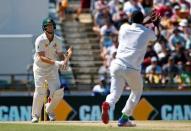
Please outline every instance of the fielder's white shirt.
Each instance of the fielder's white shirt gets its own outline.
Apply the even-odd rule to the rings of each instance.
[[[141,70],[141,64],[144,58],[146,51],[147,47],[147,43],[148,45],[149,41],[153,41],[157,39],[156,38],[155,33],[151,30],[147,28],[140,24],[136,24],[134,23],[130,25],[128,24],[124,24],[120,27],[119,34],[119,45],[117,51],[116,59],[114,62],[120,65],[124,66],[128,68],[132,68],[136,70]]]
[[[38,52],[45,52],[45,56],[48,58],[52,59],[53,60],[57,60],[58,56],[57,53],[59,52],[63,52],[62,47],[62,42],[61,38],[55,35],[54,36],[53,40],[50,43],[45,33],[44,33],[42,34],[38,37],[37,38],[35,42],[35,48],[34,63],[37,68],[43,71],[50,71],[53,67],[54,65],[49,64],[41,61],[38,56]]]

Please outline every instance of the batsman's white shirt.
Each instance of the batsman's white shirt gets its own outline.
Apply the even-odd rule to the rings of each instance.
[[[37,38],[35,42],[35,49],[34,62],[33,67],[35,82],[35,86],[41,86],[42,82],[46,79],[54,79],[58,82],[55,83],[59,82],[58,70],[55,65],[48,64],[41,61],[38,56],[38,52],[45,52],[45,56],[53,60],[57,60],[58,56],[57,53],[63,51],[62,48],[62,40],[58,36],[54,35],[54,37],[52,41],[50,43],[45,33],[44,33],[37,37]]]
[[[52,59],[53,60],[57,60],[58,56],[57,55],[58,52],[62,52],[63,51],[62,48],[62,41],[58,36],[54,35],[54,37],[52,41],[50,43],[46,35],[45,34],[44,32],[43,34],[42,34],[36,39],[35,44],[35,48],[34,63],[39,70],[47,72],[51,70],[54,66],[55,65],[52,65],[42,62],[39,58],[37,53],[40,52],[45,52],[45,56],[48,58]]]
[[[53,60],[57,60],[58,55],[58,52],[62,52],[62,41],[58,36],[54,35],[54,37],[52,41],[50,43],[45,33],[43,33],[36,39],[35,44],[35,51],[33,69],[35,85],[35,90],[33,98],[32,114],[33,118],[37,116],[38,117],[40,117],[42,106],[43,106],[44,98],[47,94],[47,88],[43,88],[43,85],[46,79],[48,82],[48,88],[50,92],[49,96],[52,100],[50,101],[52,101],[49,106],[50,109],[49,112],[53,112],[53,111],[57,105],[58,101],[59,103],[60,97],[58,100],[58,97],[53,97],[56,92],[60,87],[60,82],[59,78],[58,69],[55,65],[48,64],[41,61],[38,56],[38,52],[44,52],[46,57],[51,59]]]
[[[117,51],[116,59],[114,62],[120,65],[125,67],[130,68],[137,70],[141,70],[141,64],[144,58],[145,52],[146,54],[147,44],[150,42],[148,41],[152,41],[156,39],[155,33],[151,30],[147,28],[140,24],[136,24],[134,23],[130,25],[128,24],[123,24],[120,29],[119,32],[119,45]]]

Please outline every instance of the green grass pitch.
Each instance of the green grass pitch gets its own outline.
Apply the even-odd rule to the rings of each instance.
[[[138,125],[135,127],[117,127],[117,123],[115,122],[110,122],[110,123],[106,125],[102,124],[100,121],[94,122],[96,121],[91,122],[69,121],[61,121],[57,122],[41,122],[33,124],[29,122],[0,122],[0,131],[191,131],[191,121],[136,121],[134,122]]]

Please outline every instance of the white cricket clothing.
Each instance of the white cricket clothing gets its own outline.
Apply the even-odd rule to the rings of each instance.
[[[42,34],[36,39],[35,44],[35,48],[34,63],[37,67],[38,68],[40,69],[38,70],[45,71],[49,72],[52,69],[54,65],[52,65],[42,62],[39,58],[37,53],[40,52],[45,52],[45,56],[48,58],[52,59],[53,60],[57,60],[58,56],[57,57],[57,53],[62,52],[63,52],[62,47],[62,41],[58,36],[54,35],[54,37],[52,41],[50,43],[45,33]]]
[[[118,64],[111,62],[112,65],[110,69],[111,77],[111,86],[110,93],[106,98],[106,102],[108,102],[111,108],[114,109],[115,107],[115,105],[119,99],[124,89],[126,83],[128,83],[128,84],[131,89],[131,93],[123,110],[122,109],[122,113],[124,113],[128,115],[129,116],[131,116],[136,105],[138,103],[142,93],[143,89],[143,81],[140,72],[130,68],[127,68]]]
[[[52,81],[55,85],[55,86],[59,86],[61,84],[55,84],[59,82],[58,68],[54,65],[53,65],[46,63],[42,62],[39,58],[37,53],[40,52],[45,52],[45,55],[46,57],[56,61],[58,57],[57,54],[58,53],[62,52],[62,41],[58,36],[54,35],[53,41],[49,42],[48,38],[47,38],[45,33],[43,33],[36,39],[35,44],[35,49],[34,62],[33,67],[35,83],[35,87],[41,87],[45,80],[51,80],[49,81],[48,81],[49,85],[50,85],[54,86],[50,81]],[[56,89],[58,89],[57,87]]]
[[[58,36],[54,35],[54,37],[52,41],[50,43],[45,33],[43,33],[36,39],[35,44],[35,51],[33,69],[35,85],[35,90],[33,98],[32,112],[32,116],[33,118],[37,117],[35,116],[40,117],[41,111],[43,104],[44,97],[47,95],[47,91],[49,88],[50,92],[50,95],[48,96],[52,97],[55,91],[59,89],[60,87],[60,83],[58,71],[58,67],[55,64],[53,65],[46,63],[42,62],[39,58],[38,56],[38,52],[44,52],[46,57],[56,61],[58,57],[58,55],[57,54],[62,52],[62,41]],[[46,89],[43,85],[45,81],[46,79],[48,82],[48,89]]]
[[[126,83],[128,83],[129,87],[131,88],[131,92],[129,97],[124,108],[123,107],[122,113],[127,114],[125,115],[131,116],[135,107],[139,101],[140,98],[143,90],[143,82],[142,77],[140,71],[141,64],[144,58],[144,56],[146,52],[147,47],[147,43],[152,40],[155,40],[156,38],[153,31],[149,29],[148,29],[142,25],[133,23],[132,25],[124,24],[121,27],[119,33],[119,45],[117,51],[116,59],[112,61],[110,68],[111,80],[111,86],[110,93],[107,97],[106,100],[109,104],[111,108],[114,108],[116,103],[119,99],[124,89]]]
[[[35,121],[35,117],[39,118],[41,115],[41,110],[43,106],[44,98],[47,94],[47,89],[46,89],[42,87],[36,87],[35,90],[33,97],[32,112],[32,116],[34,119]]]
[[[121,27],[119,31],[119,45],[117,51],[116,60],[114,61],[122,66],[123,66],[137,70],[141,70],[141,64],[144,58],[144,56],[146,52],[147,46],[149,42],[149,41],[153,41],[157,38],[156,37],[153,31],[147,28],[140,24],[137,24],[133,23],[132,25],[124,24]]]
[[[54,114],[54,110],[62,99],[63,99],[64,93],[64,88],[60,88],[62,89],[59,89],[55,91],[54,92],[52,98],[51,96],[51,100],[49,104],[47,104],[46,108],[46,112],[49,114]]]

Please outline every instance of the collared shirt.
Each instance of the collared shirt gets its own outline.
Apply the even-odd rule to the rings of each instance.
[[[57,54],[60,52],[63,52],[62,47],[62,42],[61,38],[57,37],[59,36],[54,35],[54,37],[52,41],[50,43],[45,33],[42,34],[38,37],[37,38],[35,42],[35,49],[34,62],[38,68],[46,69],[47,67],[47,69],[52,67],[52,65],[42,62],[39,58],[37,53],[40,52],[45,52],[45,56],[48,58],[52,59],[53,60],[57,60],[58,56]]]
[[[119,46],[118,46],[116,58],[115,63],[119,64],[128,68],[132,68],[136,70],[141,70],[141,63],[143,62],[144,56],[146,52],[147,46],[149,42],[149,41],[153,41],[157,39],[156,38],[155,33],[151,30],[147,28],[140,24],[136,24],[134,23],[130,25],[126,24],[124,24],[122,25],[119,31]]]

